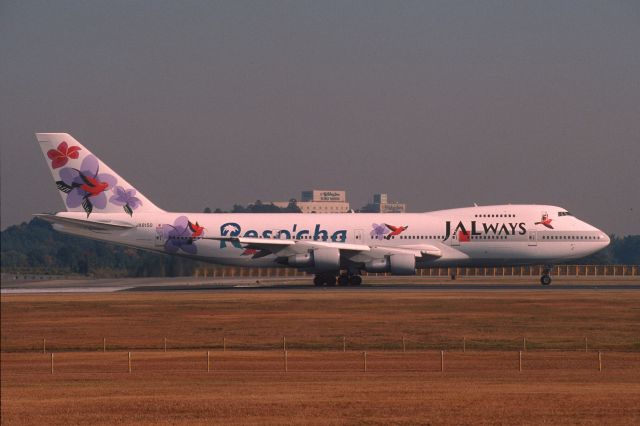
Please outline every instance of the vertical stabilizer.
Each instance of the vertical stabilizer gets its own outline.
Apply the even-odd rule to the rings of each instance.
[[[87,217],[93,213],[120,213],[124,212],[133,217],[138,212],[162,211],[113,170],[67,133],[36,133],[37,138],[57,188],[68,211],[77,212],[85,212]]]

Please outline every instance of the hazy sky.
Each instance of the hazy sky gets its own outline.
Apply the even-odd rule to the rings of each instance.
[[[374,192],[386,192],[415,212],[490,203],[545,203],[561,205],[609,233],[640,234],[640,1],[625,1],[308,1],[11,1],[0,3],[0,72],[1,206],[2,228],[29,219],[32,213],[64,209],[34,136],[35,131],[70,133],[165,210],[200,211],[206,206],[228,208],[234,203],[290,199],[305,189],[345,189],[353,207],[364,205]]]

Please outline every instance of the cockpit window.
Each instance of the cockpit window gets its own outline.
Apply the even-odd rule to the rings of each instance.
[[[572,214],[570,212],[566,211],[562,211],[558,212],[558,214],[559,217],[566,216],[572,216]]]

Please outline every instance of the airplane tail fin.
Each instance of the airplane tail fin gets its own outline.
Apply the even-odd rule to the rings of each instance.
[[[92,213],[120,213],[125,212],[131,217],[140,212],[162,211],[108,166],[67,133],[37,133],[36,136],[53,177],[56,186],[68,211],[75,212],[85,212],[88,216]]]

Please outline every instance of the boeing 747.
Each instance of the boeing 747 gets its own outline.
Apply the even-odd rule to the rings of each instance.
[[[468,207],[421,213],[389,214],[356,213],[328,214],[285,213],[281,214],[216,214],[167,212],[158,207],[71,136],[65,133],[37,133],[37,138],[66,209],[63,213],[35,215],[53,224],[54,230],[117,244],[224,265],[251,267],[286,267],[299,269],[315,274],[314,285],[360,285],[362,271],[390,273],[394,275],[414,275],[417,269],[436,267],[474,267],[536,264],[546,266],[540,280],[543,285],[551,284],[550,265],[587,256],[607,246],[611,240],[604,232],[572,215],[565,208],[549,205],[500,205]]]

